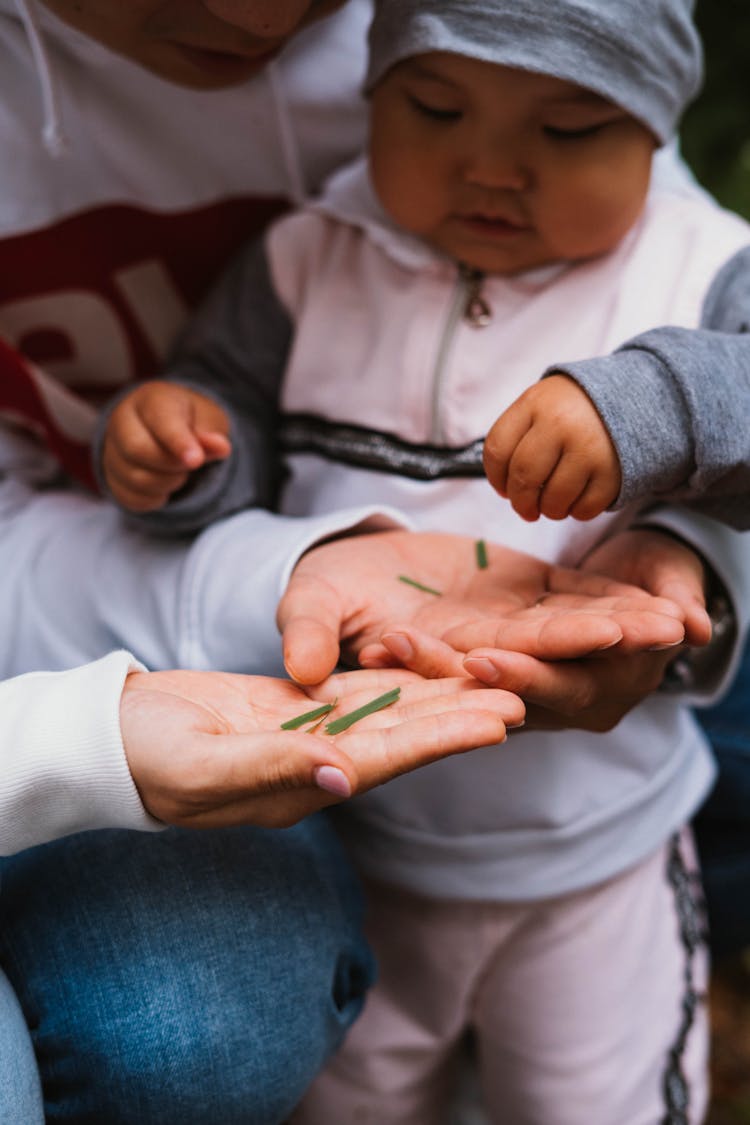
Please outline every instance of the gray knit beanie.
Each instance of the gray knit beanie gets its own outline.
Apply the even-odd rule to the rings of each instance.
[[[700,88],[702,69],[701,45],[691,17],[694,0],[378,0],[370,32],[370,59],[365,88],[369,91],[399,60],[433,51],[449,52],[572,81],[607,98],[647,125],[663,144],[674,132],[681,113]]]

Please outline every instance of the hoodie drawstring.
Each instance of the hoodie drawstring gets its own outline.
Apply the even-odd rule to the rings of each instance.
[[[297,144],[287,104],[282,89],[280,77],[275,63],[271,61],[266,70],[277,122],[284,166],[289,181],[291,200],[295,206],[300,206],[306,202],[308,197]]]
[[[67,143],[63,129],[59,98],[48,53],[44,43],[37,15],[33,6],[33,0],[15,0],[16,7],[24,26],[32,54],[41,91],[43,115],[42,141],[47,152],[53,157],[58,158],[67,151]]]

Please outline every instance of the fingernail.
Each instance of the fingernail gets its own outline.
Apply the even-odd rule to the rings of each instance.
[[[484,658],[466,658],[463,663],[468,672],[477,679],[485,683],[494,683],[498,681],[499,677],[498,671],[490,661]]]
[[[515,730],[525,727],[526,721],[525,719],[517,723],[511,724],[506,724],[506,728],[508,731]]]
[[[414,655],[414,650],[412,644],[404,634],[385,634],[381,639],[382,643],[386,645],[390,653],[400,661],[405,663],[411,660]]]
[[[677,647],[685,642],[681,640],[677,641],[653,645],[646,650],[652,652],[657,652],[666,650]]]
[[[336,767],[325,765],[314,770],[314,777],[315,783],[320,789],[340,797],[350,797],[352,792],[350,783],[344,772]]]

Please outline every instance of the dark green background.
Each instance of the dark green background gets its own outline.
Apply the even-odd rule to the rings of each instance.
[[[703,38],[706,55],[706,77],[703,92],[686,113],[681,130],[681,143],[684,156],[698,178],[722,203],[750,218],[750,0],[699,0],[696,11],[696,20]]]

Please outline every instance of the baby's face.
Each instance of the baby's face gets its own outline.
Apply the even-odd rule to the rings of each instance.
[[[385,211],[401,226],[457,260],[487,272],[508,275],[560,260],[579,260],[599,255],[613,248],[638,218],[646,196],[655,141],[651,133],[619,107],[573,83],[446,53],[430,53],[413,58],[395,66],[373,90],[371,112],[370,161],[373,183]]]

